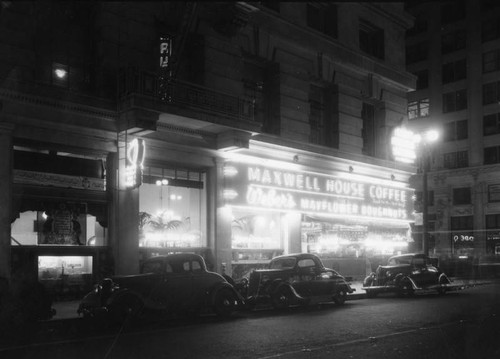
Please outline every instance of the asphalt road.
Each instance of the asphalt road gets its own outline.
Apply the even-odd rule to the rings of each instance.
[[[442,296],[434,294],[403,298],[388,294],[376,298],[347,301],[344,306],[326,305],[322,307],[296,308],[282,312],[264,310],[248,313],[241,313],[229,320],[222,320],[212,316],[190,319],[151,321],[118,328],[86,322],[81,319],[57,323],[60,327],[47,328],[23,344],[0,349],[0,358],[66,358],[247,358],[382,358],[386,359],[399,358],[460,358],[500,358],[500,283],[476,287]]]

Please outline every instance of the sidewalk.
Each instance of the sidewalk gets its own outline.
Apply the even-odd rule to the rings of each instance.
[[[70,319],[74,319],[79,317],[77,313],[78,306],[81,301],[77,300],[75,301],[69,301],[53,302],[53,308],[56,309],[56,315],[50,321],[59,320]],[[488,284],[493,282],[490,280],[473,279],[457,278],[451,278],[453,285],[459,287],[459,290],[480,285]],[[363,284],[362,281],[352,281],[350,283],[351,287],[356,290],[353,293],[349,294],[347,300],[353,300],[362,299],[366,298],[366,292],[362,288]]]

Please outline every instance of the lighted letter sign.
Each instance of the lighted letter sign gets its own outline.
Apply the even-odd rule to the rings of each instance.
[[[332,175],[283,170],[257,165],[242,164],[230,162],[226,163],[225,178],[225,185],[226,191],[230,190],[234,193],[232,197],[225,196],[226,203],[236,206],[271,209],[304,213],[314,213],[327,215],[379,219],[397,220],[411,222],[411,204],[411,190],[407,188],[393,187],[379,183],[375,180],[364,182],[337,177]]]
[[[131,188],[135,188],[139,187],[142,183],[142,177],[143,163],[145,155],[145,147],[144,140],[140,139],[134,139],[128,144],[127,151],[127,162],[125,170],[126,174],[125,183],[126,187]]]
[[[413,132],[403,127],[398,127],[394,129],[393,134],[391,139],[392,151],[395,160],[406,163],[413,163],[416,158],[416,153],[417,139]]]
[[[163,35],[160,39],[160,68],[169,68],[170,66],[170,61],[172,53],[172,39],[169,37],[163,37]]]
[[[159,47],[160,52],[159,63],[159,96],[162,100],[170,102],[172,99],[171,90],[169,84],[172,78],[172,68],[171,64],[172,56],[172,36],[160,36]]]

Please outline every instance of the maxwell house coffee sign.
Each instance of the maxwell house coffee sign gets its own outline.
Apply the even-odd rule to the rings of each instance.
[[[224,197],[229,205],[242,206],[308,213],[314,213],[339,216],[359,217],[411,221],[412,204],[411,197],[413,193],[410,189],[377,184],[375,177],[372,182],[365,182],[321,174],[316,174],[272,168],[259,165],[252,165],[227,162],[224,169],[225,181]]]

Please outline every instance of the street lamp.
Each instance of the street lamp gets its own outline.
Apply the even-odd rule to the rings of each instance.
[[[421,134],[415,134],[411,131],[403,127],[399,127],[394,130],[391,140],[394,160],[407,163],[413,163],[417,157],[418,151],[421,163],[423,180],[422,192],[423,200],[422,216],[423,224],[422,250],[425,255],[428,255],[429,249],[428,216],[428,185],[427,174],[430,161],[430,145],[438,140],[439,136],[439,132],[435,130],[430,130],[426,131]]]

